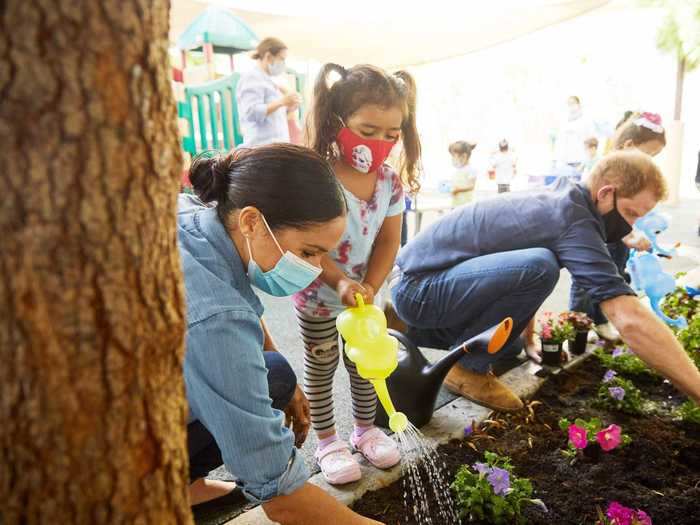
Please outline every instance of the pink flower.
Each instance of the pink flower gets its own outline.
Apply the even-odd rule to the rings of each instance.
[[[587,433],[586,429],[573,424],[568,427],[569,441],[572,446],[577,449],[583,449],[587,446],[588,442],[587,437]]]
[[[621,428],[617,425],[612,424],[598,432],[596,435],[596,439],[602,450],[607,452],[616,448],[622,443]]]
[[[552,337],[552,330],[551,326],[547,325],[542,326],[542,331],[541,335],[543,340],[550,340]]]
[[[651,518],[642,510],[637,509],[636,514],[633,523],[636,525],[653,525],[652,522]]]
[[[613,525],[631,525],[634,512],[631,508],[626,507],[617,502],[611,502],[607,508],[606,515],[611,521]]]

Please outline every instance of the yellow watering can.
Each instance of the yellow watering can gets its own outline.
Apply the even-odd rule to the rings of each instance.
[[[374,305],[366,305],[360,293],[355,295],[357,306],[348,308],[337,317],[336,324],[339,332],[345,341],[345,352],[348,358],[356,365],[359,375],[372,383],[379,399],[389,419],[389,428],[395,432],[402,432],[408,427],[408,420],[404,413],[396,411],[389,395],[386,384],[386,379],[398,366],[398,342],[396,338],[388,334],[386,318],[381,309]]]

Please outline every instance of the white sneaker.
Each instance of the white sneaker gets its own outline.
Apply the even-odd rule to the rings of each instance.
[[[596,325],[594,327],[595,332],[602,338],[608,341],[613,342],[617,342],[621,340],[620,335],[616,328],[609,322],[605,323]]]

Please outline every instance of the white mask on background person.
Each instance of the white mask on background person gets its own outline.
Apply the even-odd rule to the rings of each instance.
[[[286,66],[285,61],[280,61],[278,62],[274,62],[270,64],[268,69],[271,76],[276,76],[280,75],[284,73],[286,69]]]

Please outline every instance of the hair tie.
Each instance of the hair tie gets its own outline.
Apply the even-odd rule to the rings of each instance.
[[[644,112],[634,121],[634,124],[649,129],[655,133],[660,134],[664,133],[664,128],[661,123],[662,121],[660,115],[654,113]]]

